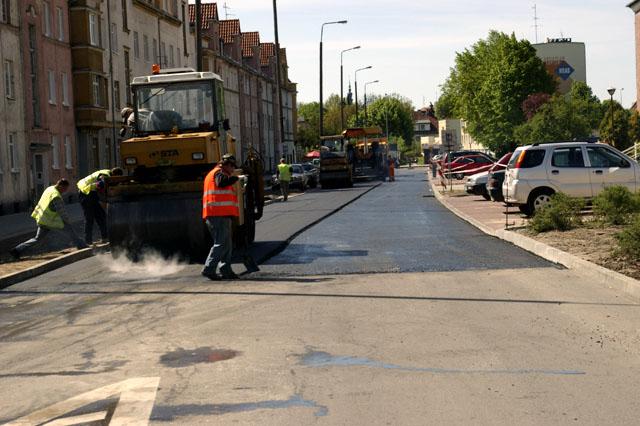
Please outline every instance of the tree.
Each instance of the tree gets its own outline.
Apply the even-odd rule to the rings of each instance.
[[[606,111],[600,123],[600,131],[601,139],[608,142],[618,149],[623,150],[631,146],[631,141],[629,137],[630,123],[631,113],[622,107],[617,101],[613,101],[613,129],[611,123],[611,109],[612,105],[610,100],[603,101],[603,110]]]
[[[298,115],[302,120],[298,127],[298,143],[302,145],[306,150],[310,150],[319,146],[319,107],[317,102],[313,102],[309,103],[298,103]]]
[[[469,49],[457,54],[455,66],[443,88],[443,100],[440,104],[440,113],[447,112],[448,103],[453,103],[453,113],[458,117],[466,120],[469,132],[478,142],[498,154],[514,148],[514,129],[526,120],[521,107],[524,100],[533,93],[546,93],[551,94],[555,91],[556,83],[546,70],[542,61],[538,58],[532,45],[526,40],[518,40],[512,35],[491,31],[487,39],[479,41]]]
[[[411,101],[396,94],[383,97],[374,97],[374,101],[367,106],[367,113],[369,121],[369,125],[379,126],[385,131],[388,117],[389,130],[389,134],[399,137],[411,144],[413,140],[413,106]]]
[[[640,142],[640,113],[634,109],[630,116],[629,121],[629,136],[630,144],[632,145]]]
[[[551,96],[547,93],[535,93],[528,96],[525,100],[522,105],[522,109],[525,115],[527,121],[531,120],[541,107],[546,104],[551,100]]]
[[[600,102],[592,93],[590,87],[583,83],[574,83],[570,92],[565,96],[558,94],[552,97],[549,101],[538,107],[536,113],[524,124],[517,127],[514,133],[515,139],[521,145],[530,144],[539,142],[564,141],[587,138],[592,136],[602,117],[602,107]],[[523,108],[527,114],[527,108],[523,104]],[[526,99],[531,100],[536,94]]]

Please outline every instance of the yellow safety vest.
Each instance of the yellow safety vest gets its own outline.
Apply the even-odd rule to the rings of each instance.
[[[63,198],[55,186],[49,186],[43,193],[31,216],[31,217],[35,219],[38,225],[41,226],[53,229],[64,229],[64,223],[60,215],[55,211],[50,208],[52,201],[56,198]]]
[[[279,180],[287,182],[291,180],[291,165],[287,164],[280,164],[276,167],[278,167],[279,175]]]
[[[80,180],[77,184],[78,189],[82,194],[88,195],[91,191],[95,191],[97,188],[96,184],[100,175],[110,177],[111,170],[107,169],[102,169],[104,170],[99,170],[84,178]]]

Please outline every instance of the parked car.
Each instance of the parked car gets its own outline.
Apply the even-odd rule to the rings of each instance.
[[[292,164],[291,166],[293,171],[290,182],[290,188],[292,189],[296,188],[303,192],[308,186],[308,176],[305,174],[301,164]],[[272,190],[277,190],[280,188],[280,184],[276,174],[272,174],[271,181]]]
[[[319,168],[310,163],[302,163],[301,165],[305,174],[307,177],[307,181],[310,188],[316,188],[319,182],[319,176],[320,172]]]
[[[440,164],[446,164],[451,161],[455,161],[459,157],[471,155],[480,155],[484,156],[488,158],[493,162],[495,162],[495,158],[486,153],[482,151],[472,150],[462,150],[458,151],[454,151],[442,154],[442,155],[438,160]]]
[[[616,185],[625,186],[634,192],[640,189],[640,166],[629,157],[608,145],[599,143],[581,142],[559,142],[555,143],[535,144],[517,148],[510,161],[502,188],[506,202],[518,206],[521,212],[530,215],[542,208],[548,203],[552,194],[562,192],[570,196],[588,199],[596,196],[606,187]]]
[[[487,186],[491,173],[498,170],[504,170],[509,162],[512,153],[507,153],[489,168],[489,170],[471,175],[465,183],[465,189],[467,193],[474,195],[479,195],[487,200],[491,199]]]
[[[462,180],[465,176],[469,176],[478,173],[486,171],[492,167],[494,163],[493,159],[483,154],[475,154],[471,155],[460,156],[456,158],[450,163],[445,162],[442,166],[442,172],[445,177],[449,177],[449,175],[458,180]]]

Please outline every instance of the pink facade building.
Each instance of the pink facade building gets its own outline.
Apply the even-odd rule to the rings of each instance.
[[[76,169],[74,106],[73,98],[72,53],[69,41],[69,19],[68,2],[64,0],[20,0],[20,25],[25,107],[25,127],[28,150],[27,159],[31,175],[30,184],[33,199],[37,199],[42,190],[60,178],[65,177],[74,183],[77,178]]]

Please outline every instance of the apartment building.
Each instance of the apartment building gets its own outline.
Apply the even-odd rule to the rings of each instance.
[[[285,48],[281,50],[281,81],[285,141],[281,142],[280,127],[277,121],[278,101],[275,80],[276,73],[275,44],[261,42],[259,32],[242,32],[239,19],[220,20],[216,3],[206,3],[202,5],[203,55],[203,66],[205,70],[212,71],[223,77],[225,91],[226,115],[230,121],[232,134],[236,137],[236,151],[241,157],[245,157],[250,147],[258,150],[263,156],[267,170],[274,170],[281,156],[287,156],[291,162],[295,159],[295,140],[297,121],[297,113],[296,84],[289,82]],[[190,5],[190,21],[195,27],[195,6]]]
[[[23,80],[20,33],[20,11],[19,4],[22,0],[0,0],[0,77],[0,133],[0,214],[14,213],[28,208],[32,195],[30,189],[31,176],[28,164],[29,146],[23,118],[24,110]]]
[[[108,2],[97,0],[70,0],[70,7],[72,35],[75,105],[80,171],[83,175],[99,168],[110,167],[117,164],[120,143],[121,109],[132,103],[131,82],[135,76],[150,74],[152,64],[160,64],[163,68],[186,67],[195,67],[195,39],[188,26],[188,4],[186,0],[115,0]]]
[[[22,0],[19,12],[21,40],[21,49],[23,56],[21,72],[24,77],[24,93],[25,106],[24,110],[25,134],[28,143],[27,162],[30,166],[31,179],[30,186],[34,202],[46,188],[61,178],[68,178],[73,185],[77,178],[76,144],[73,102],[71,55],[68,15],[68,2],[64,0]]]

